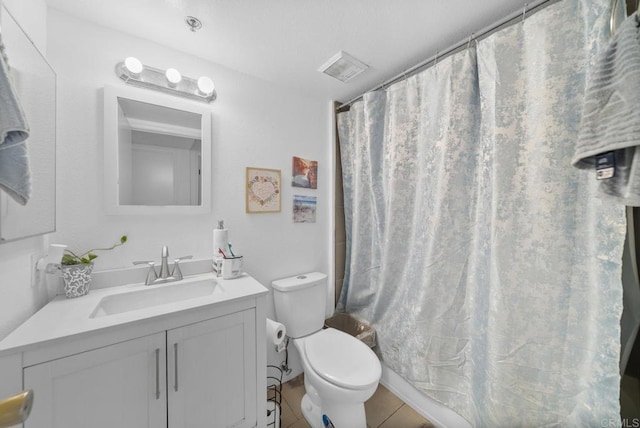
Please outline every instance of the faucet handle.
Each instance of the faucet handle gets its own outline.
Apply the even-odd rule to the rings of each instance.
[[[134,261],[133,264],[135,265],[146,264],[150,267],[149,268],[146,279],[145,280],[145,285],[149,285],[153,283],[158,277],[155,268],[155,262],[151,261]]]
[[[180,257],[174,260],[174,264],[173,271],[171,275],[176,280],[181,280],[183,279],[183,275],[180,268],[179,263],[182,260],[191,259],[194,257],[191,255],[187,256]]]

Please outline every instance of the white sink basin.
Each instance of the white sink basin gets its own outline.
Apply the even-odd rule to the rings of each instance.
[[[171,303],[207,296],[221,291],[220,285],[213,279],[206,279],[198,281],[185,283],[178,282],[168,285],[167,284],[146,286],[141,290],[111,295],[105,297],[100,300],[91,314],[89,318],[95,318],[128,312]]]

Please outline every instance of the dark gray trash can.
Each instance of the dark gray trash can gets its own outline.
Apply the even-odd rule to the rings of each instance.
[[[376,338],[375,329],[365,321],[351,314],[345,313],[337,313],[325,321],[325,326],[333,328],[347,333],[357,338],[371,348],[376,347]]]

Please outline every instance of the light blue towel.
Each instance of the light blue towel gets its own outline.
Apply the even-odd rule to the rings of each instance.
[[[26,141],[29,135],[29,128],[21,106],[12,83],[2,41],[0,38],[0,189],[4,190],[15,200],[23,206],[28,202],[31,192],[31,184],[29,162]]]
[[[601,55],[588,85],[585,96],[582,120],[575,155],[571,163],[578,168],[595,168],[596,156],[611,151],[615,160],[615,173],[613,177],[600,180],[599,189],[603,197],[625,205],[640,206],[640,28],[638,28],[637,13],[626,19],[613,36],[607,48]]]

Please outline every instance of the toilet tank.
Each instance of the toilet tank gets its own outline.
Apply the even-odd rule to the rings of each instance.
[[[276,317],[279,322],[285,325],[288,337],[296,338],[306,336],[323,328],[325,316],[327,277],[324,273],[312,272],[278,280],[272,282],[274,298]]]

